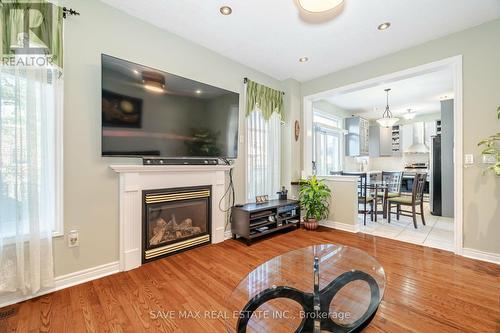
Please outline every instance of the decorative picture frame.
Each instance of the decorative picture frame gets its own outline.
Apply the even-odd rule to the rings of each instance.
[[[269,202],[269,196],[267,195],[263,195],[259,196],[256,196],[256,204],[264,204],[268,202]]]

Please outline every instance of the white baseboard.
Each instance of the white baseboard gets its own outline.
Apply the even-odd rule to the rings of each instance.
[[[33,295],[23,295],[20,293],[7,294],[0,297],[0,307],[2,307],[21,302],[26,300],[44,295],[49,293],[93,280],[119,272],[119,262],[113,262],[106,264],[75,272],[69,274],[56,277],[55,280],[54,287],[44,289]]]
[[[338,222],[326,220],[318,223],[322,226],[324,226],[330,228],[336,229],[353,233],[358,233],[360,230],[359,224],[354,225]]]
[[[488,262],[498,264],[500,264],[500,254],[487,252],[474,249],[467,248],[463,248],[462,251],[462,256],[470,258]]]

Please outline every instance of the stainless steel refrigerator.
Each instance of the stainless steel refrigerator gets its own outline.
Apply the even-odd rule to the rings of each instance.
[[[442,216],[442,181],[441,158],[441,136],[437,135],[432,137],[431,143],[430,154],[430,168],[429,172],[430,178],[430,191],[429,195],[430,211],[432,215]]]

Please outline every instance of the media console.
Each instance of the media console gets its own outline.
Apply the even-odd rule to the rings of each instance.
[[[263,236],[271,234],[282,230],[291,229],[296,229],[300,227],[300,205],[299,201],[293,200],[272,200],[263,204],[255,204],[255,203],[232,207],[232,214],[231,231],[234,239],[243,238],[246,242],[249,246],[252,241]]]

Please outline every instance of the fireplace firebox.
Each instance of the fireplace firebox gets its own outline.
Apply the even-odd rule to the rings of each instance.
[[[195,187],[143,191],[143,225],[142,229],[143,247],[143,253],[142,262],[144,263],[191,248],[211,243],[211,186],[199,186]]]

